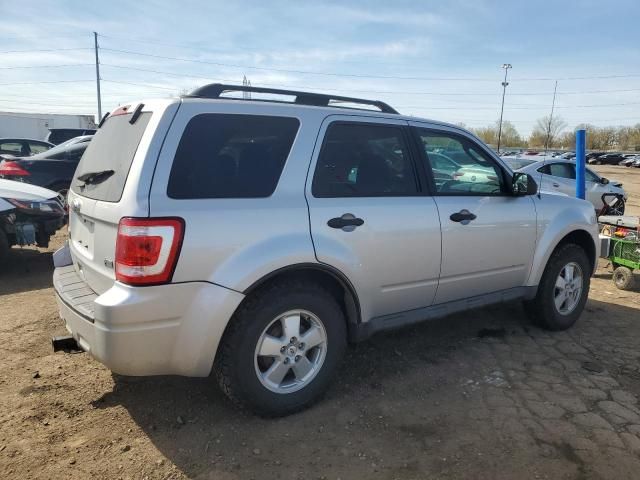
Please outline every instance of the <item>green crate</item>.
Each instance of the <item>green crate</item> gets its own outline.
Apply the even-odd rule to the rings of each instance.
[[[620,240],[612,238],[611,241],[613,245],[611,251],[611,255],[610,260],[616,264],[626,266],[632,269],[640,269],[640,243],[635,241]]]

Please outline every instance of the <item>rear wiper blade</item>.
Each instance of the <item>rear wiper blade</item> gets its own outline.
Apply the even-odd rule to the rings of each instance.
[[[93,184],[97,184],[102,182],[112,176],[116,172],[113,170],[102,170],[104,171],[93,172],[89,172],[81,175],[77,177],[77,181],[83,182],[83,185]]]

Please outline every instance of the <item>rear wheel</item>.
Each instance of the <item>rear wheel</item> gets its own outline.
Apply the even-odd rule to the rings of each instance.
[[[613,273],[612,278],[616,287],[621,290],[629,290],[633,289],[635,285],[635,281],[632,270],[625,266],[617,266]]]
[[[587,300],[590,283],[590,275],[591,269],[589,261],[584,251],[580,246],[573,244],[566,244],[556,249],[549,260],[542,277],[535,299],[527,303],[527,309],[541,327],[551,330],[564,330],[569,328],[576,322],[583,310]]]
[[[626,206],[623,198],[616,198],[614,205],[607,205],[606,208],[605,215],[609,215],[620,216],[624,215],[625,210]]]
[[[223,338],[216,361],[215,372],[222,389],[230,399],[240,406],[264,416],[282,416],[304,409],[318,399],[326,390],[345,351],[347,334],[344,314],[334,297],[327,291],[316,285],[297,282],[282,282],[266,288],[249,298],[234,316]]]
[[[64,202],[63,205],[66,209],[67,204],[67,200],[69,189],[69,185],[60,183],[56,184],[54,184],[50,189],[57,192],[63,199]]]

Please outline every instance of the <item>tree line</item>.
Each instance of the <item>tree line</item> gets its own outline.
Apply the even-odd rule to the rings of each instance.
[[[575,130],[586,129],[586,149],[591,150],[607,150],[640,151],[640,123],[633,126],[617,126],[600,127],[589,124],[578,124],[574,130],[566,130],[568,125],[559,115],[552,118],[546,116],[537,120],[532,132],[528,138],[521,136],[514,125],[508,121],[503,120],[500,145],[502,149],[512,147],[569,149],[575,149]],[[495,147],[498,143],[499,121],[486,127],[473,128],[469,129],[486,143]]]

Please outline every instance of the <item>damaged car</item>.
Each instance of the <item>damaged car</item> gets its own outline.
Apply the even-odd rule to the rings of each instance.
[[[56,231],[64,225],[66,217],[63,198],[57,192],[29,184],[10,180],[0,179],[0,266],[6,261],[11,247],[15,245],[23,246],[34,245],[44,248],[48,247],[50,238]]]

